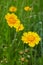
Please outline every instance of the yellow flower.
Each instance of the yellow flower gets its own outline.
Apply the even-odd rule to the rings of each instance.
[[[20,24],[19,18],[18,20],[17,17],[14,13],[9,14],[11,13],[7,13],[5,16],[5,20],[6,19],[8,24],[10,27],[14,27],[18,24]]]
[[[38,44],[41,39],[39,35],[37,33],[33,32],[25,32],[24,34],[23,32],[22,41],[27,44],[31,47],[34,47],[35,45],[39,45]]]
[[[13,6],[12,5],[9,9],[10,12],[16,12],[17,10],[17,8]]]
[[[17,32],[22,31],[24,28],[23,24],[17,24],[16,27],[15,27]]]
[[[33,9],[31,7],[27,6],[23,8],[25,9],[23,10],[27,11],[31,11]]]

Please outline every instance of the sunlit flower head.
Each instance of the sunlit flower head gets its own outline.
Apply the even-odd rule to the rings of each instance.
[[[30,47],[34,47],[35,45],[39,45],[38,44],[41,39],[39,35],[37,33],[33,32],[24,32],[22,37],[22,41],[30,46]]]
[[[19,18],[18,20],[17,17],[14,13],[9,14],[11,13],[7,13],[5,16],[5,20],[6,19],[8,24],[10,27],[14,27],[18,24],[20,24]]]
[[[24,28],[23,24],[17,24],[16,27],[15,27],[17,32],[22,31]]]
[[[31,11],[33,9],[31,7],[27,6],[23,8],[25,9],[23,10],[27,11]]]
[[[12,5],[9,9],[10,12],[16,12],[17,10],[17,8],[13,6]]]

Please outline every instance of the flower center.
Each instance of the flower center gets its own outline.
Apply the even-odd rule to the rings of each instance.
[[[21,28],[19,25],[18,30]]]
[[[15,24],[16,23],[16,19],[15,19],[12,17],[9,18],[9,23],[11,24]]]
[[[28,41],[33,42],[35,39],[35,37],[30,35],[28,38]]]
[[[12,8],[13,12],[15,9],[16,8]]]

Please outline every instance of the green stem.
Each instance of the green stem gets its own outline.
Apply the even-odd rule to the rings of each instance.
[[[17,32],[16,33],[14,36],[14,40],[13,38],[12,43],[13,45],[16,39],[17,33]]]
[[[31,65],[33,65],[33,49],[32,47],[30,51],[31,57]]]
[[[37,50],[37,46],[34,51],[34,65],[36,65],[36,57],[37,52],[36,48]]]

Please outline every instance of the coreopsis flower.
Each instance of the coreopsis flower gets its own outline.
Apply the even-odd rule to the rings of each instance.
[[[37,33],[33,32],[24,32],[22,37],[22,41],[27,44],[31,47],[35,47],[34,46],[39,44],[39,42],[41,39],[39,35]]]
[[[31,11],[33,9],[31,7],[27,6],[23,8],[25,9],[23,10],[27,11]]]
[[[9,26],[12,27],[16,27],[18,23],[19,25],[20,23],[20,21],[14,13],[10,13],[12,14],[8,13],[5,15],[5,19],[6,19]]]
[[[12,5],[9,9],[10,12],[16,12],[17,10],[17,8],[13,6]]]
[[[17,32],[22,31],[24,28],[23,24],[17,24],[16,27],[15,27]]]

